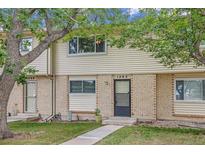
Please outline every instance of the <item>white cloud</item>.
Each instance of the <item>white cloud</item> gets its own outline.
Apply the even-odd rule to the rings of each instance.
[[[132,15],[136,14],[140,11],[139,10],[138,8],[133,8],[129,9],[129,14]]]

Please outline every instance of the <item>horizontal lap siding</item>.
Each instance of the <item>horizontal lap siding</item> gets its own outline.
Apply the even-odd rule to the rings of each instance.
[[[189,102],[175,102],[174,105],[174,113],[177,114],[181,114],[196,115],[205,115],[205,103]]]
[[[48,50],[45,50],[43,53],[32,62],[27,66],[30,66],[35,67],[36,71],[37,70],[39,71],[35,74],[40,75],[45,75],[47,74],[48,64],[47,60],[48,58]],[[33,41],[33,48],[32,46],[33,50],[39,43],[38,40],[34,38]]]
[[[71,93],[69,97],[70,101],[70,105],[69,107],[70,111],[95,111],[96,107],[96,94],[90,94],[86,95],[88,94],[82,95],[84,94],[80,95],[72,95]]]
[[[131,73],[147,73],[168,72],[179,71],[177,72],[184,71],[193,71],[193,69],[192,65],[186,65],[179,67],[178,67],[173,70],[170,69],[165,67],[149,54],[135,49],[125,48],[121,49],[108,47],[108,51],[106,54],[100,55],[75,56],[69,56],[68,53],[68,43],[60,43],[60,42],[56,44],[56,73],[59,75],[65,75],[69,74],[72,75],[79,74],[77,75],[90,74],[117,74],[124,73],[122,74]],[[197,68],[199,69],[194,69],[197,70],[202,70],[202,68]]]
[[[46,75],[47,73],[47,51],[44,51],[42,54],[31,63],[27,66],[32,66],[33,67],[37,70],[39,71],[35,74],[40,75]]]

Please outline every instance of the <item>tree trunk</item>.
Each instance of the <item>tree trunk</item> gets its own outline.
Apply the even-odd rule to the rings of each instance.
[[[7,102],[0,102],[0,139],[9,138],[13,137],[13,134],[9,129],[7,125]]]
[[[14,86],[15,82],[14,78],[10,75],[10,76],[5,73],[4,74],[3,72],[2,77],[0,81],[0,138],[9,138],[13,137],[13,134],[9,129],[7,125],[7,107],[10,94]]]

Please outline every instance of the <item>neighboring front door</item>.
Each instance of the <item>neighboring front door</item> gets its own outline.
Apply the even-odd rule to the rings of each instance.
[[[114,83],[114,101],[115,99],[114,114],[116,116],[121,116],[130,117],[131,115],[131,103],[130,99],[131,97],[130,93],[131,89],[130,86],[130,80],[115,80]]]
[[[37,94],[36,96],[37,90],[37,86],[36,81],[28,81],[25,87],[25,92],[26,96],[25,101],[25,112],[34,113],[36,112],[36,102]]]

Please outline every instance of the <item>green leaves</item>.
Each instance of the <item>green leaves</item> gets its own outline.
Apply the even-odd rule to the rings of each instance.
[[[3,66],[6,62],[7,57],[6,48],[5,44],[3,40],[0,40],[0,68],[3,67]]]
[[[173,67],[177,65],[182,64],[193,62],[198,65],[199,61],[197,62],[193,57],[193,53],[199,52],[200,44],[201,41],[205,40],[205,30],[204,26],[205,20],[205,14],[203,15],[201,14],[205,13],[205,9],[143,9],[140,11],[147,15],[145,17],[130,24],[122,31],[120,39],[116,42],[117,46],[124,47],[122,46],[128,45],[131,47],[136,47],[141,49],[152,54],[155,58],[159,58],[161,62],[165,65],[169,67]]]
[[[35,75],[36,71],[37,72],[39,71],[37,70],[33,67],[27,67],[23,69],[20,74],[19,74],[15,76],[15,80],[17,81],[17,84],[26,84],[27,77],[30,75]]]
[[[18,83],[25,83],[26,79],[28,75],[32,75],[36,72],[34,68],[26,67],[29,62],[29,60],[32,61],[39,55],[32,52],[34,52],[28,47],[32,44],[28,41],[21,42],[22,38],[26,37],[30,37],[37,38],[41,45],[36,47],[38,53],[42,52],[49,46],[54,42],[63,37],[65,41],[69,40],[74,36],[83,36],[98,35],[97,42],[106,39],[103,37],[112,37],[116,31],[121,31],[123,24],[127,23],[128,19],[128,14],[123,12],[121,9],[87,9],[83,8],[79,9],[69,8],[53,8],[43,9],[45,8],[19,9],[12,8],[10,9],[0,9],[0,26],[6,34],[4,39],[9,39],[9,44],[0,44],[0,67],[5,66],[5,72],[15,78]],[[17,54],[13,54],[14,50],[13,49],[19,49],[19,43],[20,41],[21,50],[25,50],[30,49],[28,54],[24,55]],[[20,64],[22,60],[25,60],[25,65]],[[24,69],[17,75],[16,75],[23,67]],[[8,48],[7,45],[11,45]],[[8,49],[11,51],[6,51]],[[66,33],[68,33],[66,37]],[[17,50],[14,52],[18,52]],[[6,37],[11,36],[13,37]]]

